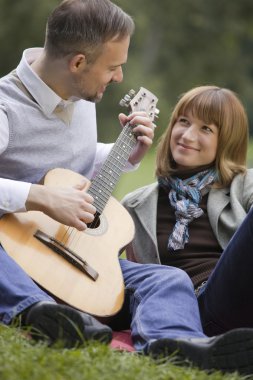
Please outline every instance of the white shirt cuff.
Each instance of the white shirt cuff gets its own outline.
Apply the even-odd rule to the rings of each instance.
[[[25,205],[30,189],[31,183],[22,182],[6,179],[0,179],[0,186],[1,190],[0,195],[0,215],[3,215],[5,213],[21,212],[26,211]]]

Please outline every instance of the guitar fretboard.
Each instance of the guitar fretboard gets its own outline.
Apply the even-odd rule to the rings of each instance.
[[[133,149],[136,144],[136,138],[132,131],[132,127],[127,123],[120,134],[113,147],[105,162],[100,170],[92,182],[88,192],[94,199],[94,205],[96,208],[98,213],[102,214],[103,210],[113,191],[121,175],[131,153]]]

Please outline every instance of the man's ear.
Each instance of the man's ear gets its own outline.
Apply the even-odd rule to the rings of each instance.
[[[86,60],[85,55],[81,54],[76,54],[78,55],[73,56],[69,62],[69,68],[72,73],[77,73],[79,71],[84,69],[87,64]]]

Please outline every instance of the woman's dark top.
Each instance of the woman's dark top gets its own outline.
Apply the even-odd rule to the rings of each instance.
[[[167,246],[168,238],[172,231],[176,221],[174,210],[170,205],[167,192],[163,188],[159,188],[159,192],[157,214],[157,232],[158,246],[161,262],[164,265],[173,266],[184,270],[191,278],[195,288],[199,286],[207,279],[214,268],[221,255],[222,250],[212,230],[207,213],[207,202],[208,194],[203,197],[200,206],[204,212],[203,215],[189,223],[189,242],[185,244],[184,249],[173,251],[168,251]]]

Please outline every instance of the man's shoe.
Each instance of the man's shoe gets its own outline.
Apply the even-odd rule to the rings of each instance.
[[[175,352],[178,358],[189,361],[194,365],[201,369],[216,370],[220,370],[223,372],[232,372],[237,371],[241,374],[253,374],[253,329],[247,328],[239,328],[215,337],[209,338],[174,339],[166,338],[157,340],[151,343],[148,350],[148,354],[156,359],[158,358],[167,357]]]
[[[112,329],[108,326],[104,325],[91,316],[68,306],[51,302],[39,302],[29,308],[29,310],[24,315],[22,325],[29,327],[30,335],[36,340],[47,340],[49,345],[51,345],[59,341],[67,348],[81,346],[87,340],[97,340],[108,344],[112,338]]]

